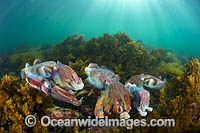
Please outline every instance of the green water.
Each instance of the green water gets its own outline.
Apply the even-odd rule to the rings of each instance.
[[[158,47],[172,49],[185,55],[197,56],[200,57],[200,7],[199,9],[200,3],[198,0],[0,0],[0,45],[1,51],[10,48],[14,48],[21,44],[28,45],[34,45],[55,44],[65,39],[69,35],[76,33],[80,34],[84,34],[85,38],[88,39],[95,36],[96,37],[106,32],[111,33],[115,33],[119,31],[125,32],[130,35],[133,40],[143,40],[144,45],[151,47]]]

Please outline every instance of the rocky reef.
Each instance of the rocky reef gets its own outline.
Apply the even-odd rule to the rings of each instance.
[[[167,127],[163,128],[157,127],[138,127],[131,130],[133,132],[178,132],[189,131],[194,132],[200,130],[199,112],[200,108],[199,104],[200,98],[200,62],[195,58],[189,60],[185,63],[187,59],[178,57],[174,52],[168,50],[155,48],[148,50],[143,47],[140,42],[132,40],[125,32],[119,32],[113,35],[107,33],[101,36],[92,38],[89,40],[85,40],[83,36],[73,35],[68,37],[60,43],[50,47],[41,47],[24,49],[20,48],[16,49],[14,53],[5,54],[0,57],[0,75],[2,76],[0,82],[0,122],[1,132],[38,132],[52,132],[56,129],[42,127],[39,123],[40,117],[45,114],[49,114],[49,109],[56,105],[69,110],[73,110],[73,114],[79,114],[74,116],[77,117],[84,118],[93,114],[95,103],[100,95],[100,92],[92,87],[87,81],[83,81],[85,85],[84,89],[77,96],[83,96],[83,104],[79,107],[75,107],[66,103],[61,103],[46,96],[31,87],[19,78],[20,71],[27,62],[32,62],[36,58],[42,61],[52,60],[56,61],[57,60],[72,67],[82,79],[86,79],[87,77],[84,70],[91,62],[106,66],[118,75],[119,79],[124,84],[132,75],[147,74],[154,75],[158,77],[160,76],[167,81],[165,81],[166,87],[160,90],[154,91],[149,90],[152,96],[150,102],[150,106],[154,108],[153,112],[149,113],[145,118],[149,121],[151,119],[175,119],[176,123],[175,127]],[[33,114],[37,116],[38,124],[33,128],[28,128],[24,123],[25,116],[29,114]],[[74,128],[69,128],[57,129],[61,132],[67,131],[80,132],[92,131],[96,129],[92,128],[87,128],[85,129],[76,127]],[[118,131],[130,131],[129,129],[116,127],[115,128],[105,129],[98,129],[98,130],[107,132]],[[134,119],[141,119],[142,117],[138,114],[136,109],[132,108],[129,115]],[[109,118],[118,118],[118,116],[113,114]],[[67,112],[68,114],[72,112]]]

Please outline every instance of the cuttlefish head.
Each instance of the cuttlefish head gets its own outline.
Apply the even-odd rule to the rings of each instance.
[[[84,85],[81,78],[79,78],[75,71],[70,67],[59,62],[57,62],[57,63],[53,68],[53,74],[52,78],[55,83],[61,87],[66,89],[67,90],[72,90],[70,91],[76,90],[74,91],[81,90],[82,90],[84,86]]]
[[[85,68],[85,73],[87,74],[88,78],[86,79],[92,86],[96,88],[101,89],[104,87],[104,82],[105,84],[106,78],[107,80],[110,75],[110,78],[113,74],[110,72],[104,69],[100,68],[97,64],[93,63],[91,63],[88,65],[89,66]]]
[[[43,82],[44,78],[41,76],[37,74],[35,74],[32,70],[34,69],[32,69],[33,67],[31,66],[27,63],[26,62],[25,68],[21,70],[21,78],[26,80],[28,84],[32,86],[34,88],[38,90],[42,89],[41,88],[41,86]]]
[[[94,76],[95,73],[97,73],[97,71],[96,70],[99,68],[98,64],[95,63],[90,63],[88,66],[88,67],[85,68],[85,73],[87,74],[87,76]],[[96,72],[95,72],[96,71]]]

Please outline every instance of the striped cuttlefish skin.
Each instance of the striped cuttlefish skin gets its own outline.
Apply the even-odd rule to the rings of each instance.
[[[70,67],[66,65],[61,64],[60,62],[49,61],[43,62],[38,61],[40,60],[35,60],[33,64],[33,66],[31,66],[27,63],[24,69],[21,70],[21,77],[27,81],[29,85],[33,86],[32,87],[42,91],[49,96],[55,97],[54,98],[68,103],[72,103],[72,104],[77,106],[81,105],[82,98],[79,100],[77,100],[74,94],[77,91],[75,90],[79,90],[83,89],[84,85],[82,81],[78,76],[74,70]],[[63,87],[58,85],[62,84],[65,86]]]
[[[151,75],[146,74],[142,74],[141,77],[142,81],[144,82],[144,86],[145,86],[152,89],[161,89],[165,87],[165,82],[160,79],[155,77]]]
[[[129,80],[126,81],[126,85],[128,83],[134,84],[138,87],[145,87],[153,89],[161,89],[165,87],[165,82],[160,79],[155,77],[151,75],[145,74],[139,74],[141,75],[136,75],[132,76]]]

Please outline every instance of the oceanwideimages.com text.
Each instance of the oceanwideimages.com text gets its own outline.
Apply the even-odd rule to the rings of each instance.
[[[175,127],[175,120],[173,119],[151,119],[148,123],[146,119],[109,119],[108,116],[105,116],[105,118],[100,118],[96,117],[95,119],[92,119],[89,115],[87,119],[55,119],[48,116],[43,116],[40,121],[42,126],[47,127],[51,126],[52,127],[71,127],[75,126],[84,127],[126,127],[127,129],[131,129],[135,127]],[[36,123],[36,118],[32,115],[28,115],[25,120],[25,124],[30,127],[33,127]]]

